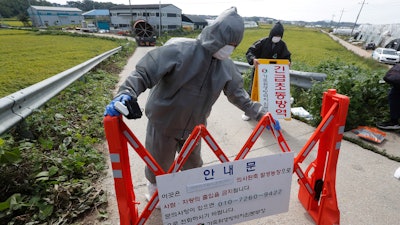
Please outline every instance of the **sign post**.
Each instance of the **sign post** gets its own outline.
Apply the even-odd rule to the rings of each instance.
[[[252,91],[251,96],[252,100],[260,102],[268,112],[270,112],[274,118],[279,119],[291,119],[290,100],[290,83],[289,64],[289,60],[277,59],[258,59],[259,64],[256,65]]]

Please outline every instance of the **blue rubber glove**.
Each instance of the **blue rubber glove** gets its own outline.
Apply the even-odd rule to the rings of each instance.
[[[281,129],[280,124],[278,120],[273,120],[275,121],[274,128],[274,129],[279,131]],[[272,128],[269,126],[265,127],[269,130]]]
[[[280,124],[278,120],[275,120],[275,122],[274,129],[279,131],[280,130],[281,130]]]
[[[125,94],[121,94],[112,100],[106,107],[104,114],[104,116],[108,115],[113,116],[118,116],[121,114],[115,108],[115,104],[116,102],[120,102],[125,105],[127,105],[127,102],[131,100],[133,98],[129,95]]]

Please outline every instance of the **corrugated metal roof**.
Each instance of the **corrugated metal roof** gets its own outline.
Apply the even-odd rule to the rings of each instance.
[[[116,10],[117,9],[131,9],[129,8],[136,9],[159,9],[159,7],[163,8],[169,6],[174,5],[172,4],[145,4],[141,5],[130,5],[132,6],[126,5],[122,5],[111,7],[110,9]]]
[[[95,9],[81,14],[84,16],[109,16],[110,13],[108,9]]]
[[[195,15],[183,14],[182,16],[182,20],[188,22],[199,23],[203,23],[207,25],[207,21],[201,16],[199,15]]]
[[[65,7],[59,7],[43,6],[34,6],[32,5],[31,7],[37,10],[55,11],[67,11],[82,12],[82,10],[78,9],[79,8]]]

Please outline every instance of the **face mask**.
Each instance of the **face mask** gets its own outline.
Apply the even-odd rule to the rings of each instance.
[[[274,36],[273,38],[272,36],[272,42],[275,43],[279,42],[281,39],[282,38],[278,36]]]
[[[213,57],[218,58],[216,59],[223,60],[229,58],[229,57],[232,53],[235,47],[231,45],[226,45],[220,49],[215,53],[214,52]]]

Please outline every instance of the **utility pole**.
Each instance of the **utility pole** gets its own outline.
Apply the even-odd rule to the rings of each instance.
[[[159,18],[160,16],[159,23],[159,27],[158,31],[159,29],[159,34],[158,38],[162,37],[161,36],[162,24],[162,20],[161,5],[161,0],[159,2]]]
[[[333,28],[334,19],[335,15],[333,13],[330,25],[330,28]]]
[[[95,5],[93,1],[93,5],[94,19],[94,23],[97,29],[98,31],[99,29],[97,21],[97,15]]]
[[[341,12],[341,13],[337,26],[337,28],[339,28],[342,17],[344,10],[343,8]]]
[[[129,0],[129,5],[131,17],[130,26],[131,30],[130,28],[131,32],[131,34],[135,33],[132,31],[134,31],[133,24],[133,20],[134,22],[133,18],[133,14],[132,9],[131,0]]]
[[[356,20],[354,24],[351,32],[351,37],[353,34],[353,32],[358,20],[360,14],[362,10],[365,3],[365,0],[363,0],[361,7],[357,16]]]

